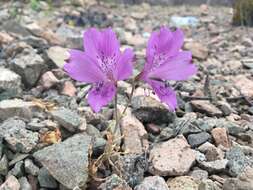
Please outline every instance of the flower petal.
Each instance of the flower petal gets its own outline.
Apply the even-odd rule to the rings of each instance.
[[[187,51],[181,51],[183,52],[179,52],[176,56],[170,58],[162,63],[161,66],[155,69],[149,73],[149,78],[158,78],[166,80],[184,80],[188,79],[191,75],[194,75],[197,71],[197,69],[195,65],[191,63],[192,55],[191,57],[191,52]]]
[[[101,43],[102,35],[101,37],[101,32],[95,28],[90,28],[84,32],[83,42],[85,51],[87,53],[91,56],[93,55],[95,58],[97,54]]]
[[[133,70],[133,62],[134,54],[132,50],[128,48],[121,54],[121,55],[118,61],[117,66],[117,79],[120,80],[124,80],[126,79],[132,74]]]
[[[115,33],[111,28],[108,28],[101,31],[102,36],[102,40],[100,50],[103,51],[104,55],[109,57],[113,56],[117,56],[116,57],[120,54],[120,44]]]
[[[115,96],[116,90],[116,86],[112,83],[98,83],[89,91],[88,96],[88,102],[91,107],[92,108],[94,112],[99,112],[103,106],[107,105],[113,98]]]
[[[68,74],[70,77],[78,81],[86,82],[91,83],[102,81],[103,81],[105,80],[105,76],[97,66],[95,62],[87,55],[87,53],[77,50],[70,50],[69,53],[70,53],[70,57],[68,62],[64,65],[64,69]]]
[[[171,111],[174,111],[176,109],[177,105],[176,93],[170,87],[166,86],[165,87],[165,83],[157,81],[151,80],[150,79],[148,83],[150,84],[154,91],[157,95],[161,101],[168,105]]]
[[[184,37],[183,32],[179,29],[173,32],[168,28],[166,27],[161,27],[159,31],[156,31],[152,33],[150,39],[149,39],[147,48],[146,52],[147,62],[145,65],[145,71],[149,71],[153,66],[155,57],[161,55],[168,57],[170,57],[176,55],[182,46],[183,44]]]

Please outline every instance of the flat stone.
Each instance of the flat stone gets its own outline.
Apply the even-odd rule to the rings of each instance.
[[[192,177],[188,176],[179,176],[181,177],[176,177],[170,180],[170,178],[167,182],[168,186],[170,190],[185,190],[183,189],[192,190],[198,190],[198,184]]]
[[[20,186],[22,190],[32,190],[32,187],[28,181],[26,177],[23,177],[19,178],[19,180]]]
[[[82,122],[86,122],[85,118],[82,118],[82,121],[79,115],[75,112],[74,112],[69,109],[62,107],[55,110],[51,112],[51,113],[53,117],[61,126],[65,128],[71,132],[75,132],[81,124]]]
[[[99,186],[99,189],[104,190],[132,190],[131,187],[129,187],[126,181],[125,181],[121,178],[115,174],[114,174],[109,177],[108,177],[106,181]]]
[[[47,55],[51,61],[53,61],[54,64],[59,68],[63,68],[64,65],[66,61],[69,57],[68,49],[60,47],[61,46],[52,46],[54,47],[50,47],[47,51]]]
[[[219,128],[214,128],[211,132],[211,133],[216,145],[217,146],[221,145],[227,148],[230,148],[231,146],[231,144],[229,138],[228,133],[226,128],[221,128],[217,127]]]
[[[198,42],[189,42],[185,43],[184,47],[186,50],[190,50],[192,52],[192,56],[195,58],[202,60],[205,60],[208,56],[208,51],[207,47],[206,47],[202,44]]]
[[[43,87],[45,89],[49,89],[59,83],[59,81],[53,73],[54,72],[48,71],[46,72],[42,75],[40,79],[40,83]]]
[[[212,161],[208,162],[204,161],[203,162],[199,162],[199,166],[207,171],[209,172],[207,173],[212,173],[210,174],[223,172],[227,169],[226,168],[228,161],[227,159],[223,159],[221,160]]]
[[[11,98],[20,96],[22,94],[21,81],[21,77],[17,74],[10,70],[5,68],[0,68],[0,74],[1,72],[0,79],[0,100],[8,99]]]
[[[145,139],[147,143],[147,138],[148,136],[144,126],[143,125],[135,116],[130,113],[130,111],[127,111],[127,112],[123,118],[122,117],[121,122],[120,124],[124,141],[124,148],[128,153],[137,154],[142,154],[145,148],[145,147],[142,146],[145,145]]]
[[[171,112],[169,112],[169,109],[163,104],[157,100],[152,97],[148,96],[134,96],[132,100],[133,114],[141,121],[147,123],[152,123],[159,124],[171,122],[174,120],[174,114]]]
[[[76,96],[77,89],[75,87],[71,81],[66,81],[63,86],[63,88],[61,92],[61,94],[72,97]]]
[[[4,100],[0,102],[0,120],[2,120],[2,121],[15,116],[23,118],[30,119],[32,118],[32,112],[36,110],[36,105],[32,102],[27,102],[20,99],[13,99],[9,100]]]
[[[201,113],[205,113],[208,116],[218,116],[218,117],[223,115],[222,111],[208,101],[197,100],[193,100],[192,102],[191,100],[191,104],[193,108],[193,109]]]
[[[241,75],[237,75],[239,76],[234,76],[233,79],[232,79],[235,85],[238,89],[240,89],[241,92],[244,96],[251,97],[252,99],[253,95],[253,81],[246,77],[247,76]]]
[[[24,174],[23,168],[25,167],[23,167],[24,163],[23,161],[20,161],[16,163],[14,167],[10,170],[8,174],[11,175],[12,175],[18,178],[23,176]]]
[[[8,165],[8,160],[6,156],[7,155],[3,155],[0,161],[0,175],[5,175],[3,176],[7,175],[8,171],[9,163]]]
[[[81,187],[85,186],[88,179],[88,151],[91,145],[91,137],[84,134],[77,134],[60,143],[49,146],[45,148],[34,153],[33,155],[49,172],[53,177],[63,185],[70,189],[74,189],[76,187]]]
[[[194,179],[201,180],[209,178],[208,177],[208,172],[204,170],[198,169],[193,170],[190,174],[190,176],[194,178]]]
[[[11,175],[12,176],[9,176],[6,180],[0,187],[1,190],[20,190],[20,185],[17,179],[15,178],[17,177],[15,177]]]
[[[37,132],[33,132],[26,129],[26,125],[22,120],[14,119],[11,118],[3,122],[1,126],[0,127],[0,136],[4,138],[8,145],[13,151],[18,152],[27,153],[31,151],[37,144],[39,140],[39,136]]]
[[[151,149],[150,154],[150,161],[151,163],[150,172],[155,175],[164,176],[174,176],[183,175],[189,171],[191,167],[194,163],[196,158],[195,152],[192,150],[184,137],[180,135],[176,138],[167,141],[159,144],[155,146]]]
[[[39,55],[34,51],[32,49],[28,49],[27,51],[17,55],[11,62],[10,65],[11,65],[11,69],[22,77],[22,80],[26,87],[33,87],[39,79],[42,73],[44,73],[47,69],[47,67],[40,55]]]
[[[201,132],[201,133],[194,134],[190,134],[187,138],[188,142],[191,146],[192,147],[196,147],[206,142],[211,139],[211,135],[209,133],[205,132]]]
[[[28,174],[30,174],[34,176],[37,176],[39,171],[39,168],[35,165],[31,159],[26,159],[24,163],[25,172]]]
[[[134,190],[169,190],[169,189],[165,181],[162,177],[156,176],[149,176],[151,177],[146,177],[140,185],[136,186]]]
[[[47,169],[43,167],[43,168],[40,169],[38,173],[38,180],[41,187],[48,188],[57,188],[58,185],[56,181],[50,174],[47,170]]]
[[[221,149],[216,147],[212,144],[208,142],[207,142],[202,145],[198,147],[198,150],[203,153],[205,154],[207,161],[213,161],[217,160],[225,158],[224,157],[224,153]]]

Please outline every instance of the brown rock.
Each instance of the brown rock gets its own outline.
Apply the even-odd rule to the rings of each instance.
[[[7,33],[3,32],[0,32],[0,45],[3,44],[7,44],[13,41],[15,39]]]
[[[124,140],[124,145],[125,151],[127,151],[129,153],[138,154],[142,154],[145,147],[142,146],[146,144],[148,135],[142,123],[133,115],[131,113],[128,109],[126,115],[122,118],[121,123],[120,123]]]
[[[195,100],[191,101],[191,102],[193,109],[199,112],[204,113],[209,116],[222,116],[222,114],[223,114],[221,110],[220,110],[215,106],[208,101],[196,100]]]
[[[66,81],[64,84],[61,94],[66,95],[72,97],[76,95],[76,91],[77,91],[75,87],[71,81]]]
[[[150,152],[150,159],[151,163],[150,172],[155,175],[166,176],[174,176],[183,175],[188,172],[195,161],[196,157],[195,153],[190,147],[186,140],[183,136],[178,136],[178,137],[165,142],[159,144],[154,147]]]
[[[216,147],[212,144],[208,142],[206,142],[206,143],[202,145],[199,147],[198,148],[199,151],[205,154],[207,161],[211,161],[220,160],[224,158],[224,152],[220,149]]]
[[[241,93],[245,96],[253,98],[253,80],[248,79],[246,76],[242,75],[237,75],[239,76],[232,77],[234,78],[233,81],[235,82],[235,86],[239,89],[240,89]]]
[[[20,185],[18,181],[15,176],[10,175],[4,183],[0,186],[0,190],[18,190],[20,189]]]
[[[169,189],[165,181],[162,177],[158,176],[149,176],[151,177],[146,177],[141,184],[135,187],[135,190],[169,190]]]
[[[198,42],[189,42],[185,43],[184,47],[186,50],[190,50],[192,53],[193,57],[194,57],[201,60],[205,60],[208,56],[208,51],[207,47],[206,47],[202,44]]]
[[[231,145],[228,135],[226,128],[216,128],[212,130],[211,133],[217,146],[221,145],[227,148],[231,147]]]
[[[188,176],[179,176],[181,177],[177,177],[171,180],[168,180],[167,184],[168,184],[170,190],[198,190],[198,186],[199,186],[197,182],[192,177]]]
[[[40,84],[46,89],[48,89],[52,87],[58,83],[59,81],[51,71],[48,71],[42,75],[40,80]]]

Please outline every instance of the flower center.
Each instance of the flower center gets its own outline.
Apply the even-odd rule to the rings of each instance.
[[[113,72],[116,68],[115,69],[116,65],[116,56],[114,53],[113,55],[109,57],[104,55],[103,51],[100,56],[99,54],[97,57],[97,59],[98,63],[100,68],[101,68],[102,72],[103,72],[107,75],[108,79],[112,80],[112,81],[114,80],[114,76]]]
[[[156,54],[153,59],[153,62],[151,70],[152,71],[159,67],[165,62],[168,57],[165,53],[159,53],[161,54]]]

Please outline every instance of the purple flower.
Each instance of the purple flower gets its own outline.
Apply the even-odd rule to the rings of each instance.
[[[127,49],[123,52],[120,51],[120,45],[115,33],[113,32],[111,28],[105,29],[100,31],[94,28],[92,28],[87,30],[84,34],[83,43],[84,43],[85,51],[73,50],[75,49],[70,50],[70,57],[68,61],[64,66],[64,70],[67,72],[70,77],[78,81],[92,83],[92,88],[88,94],[88,102],[93,110],[96,112],[100,111],[101,108],[109,103],[113,98],[116,92],[116,85],[118,80],[123,80],[128,78],[132,73],[133,67],[132,63],[134,55],[133,51],[131,49]]]
[[[148,83],[153,89],[162,102],[167,104],[171,110],[175,110],[177,106],[176,94],[170,86],[164,82],[167,80],[185,80],[197,72],[196,66],[191,62],[192,58],[191,52],[187,51],[182,51],[181,48],[183,44],[184,37],[182,31],[178,29],[173,32],[169,29],[165,27],[161,27],[160,31],[153,32],[148,42],[146,53],[146,63],[143,70],[140,75],[140,79]]]

